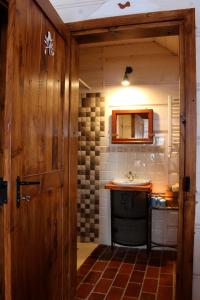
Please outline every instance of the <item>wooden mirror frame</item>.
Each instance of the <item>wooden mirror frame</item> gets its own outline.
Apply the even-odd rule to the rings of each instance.
[[[153,110],[151,109],[146,109],[142,110],[113,110],[112,113],[112,143],[117,144],[153,144]],[[124,138],[117,138],[117,115],[128,114],[135,114],[138,113],[144,113],[148,115],[148,138],[136,139],[138,138],[132,138],[128,139]]]

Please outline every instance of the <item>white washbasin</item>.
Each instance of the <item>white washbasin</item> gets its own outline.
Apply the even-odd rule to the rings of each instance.
[[[135,186],[146,185],[150,183],[150,180],[146,179],[145,179],[140,178],[131,180],[127,179],[115,179],[111,182],[114,184],[124,186]]]

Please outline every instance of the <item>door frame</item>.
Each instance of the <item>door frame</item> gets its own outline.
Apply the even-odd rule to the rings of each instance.
[[[71,134],[73,138],[70,143],[72,149],[76,149],[78,137],[77,131],[78,117],[79,88],[78,79],[78,44],[82,43],[102,41],[109,39],[109,36],[112,31],[138,29],[140,33],[146,28],[152,28],[156,30],[158,23],[160,28],[167,32],[170,30],[178,30],[180,42],[180,90],[181,112],[181,138],[180,161],[180,181],[182,189],[180,191],[179,229],[178,238],[178,252],[177,267],[176,290],[176,300],[185,300],[192,299],[193,258],[194,238],[195,205],[196,189],[196,62],[195,39],[195,9],[184,9],[180,10],[156,12],[106,18],[70,23],[66,23],[66,29],[70,32],[71,40],[71,60],[70,75],[71,79],[70,92],[70,102],[75,104],[74,110],[70,112],[70,120]],[[75,258],[76,248],[76,213],[76,194],[73,189],[76,185],[76,175],[71,178],[70,198],[73,204],[70,208],[71,228],[71,237],[73,237],[73,242],[70,247],[70,256],[74,267],[76,264]],[[73,154],[70,163],[71,172],[76,167],[77,163],[77,152]],[[184,181],[186,176],[190,176],[190,189],[188,193],[184,189]],[[73,272],[71,285],[75,286],[75,272]]]

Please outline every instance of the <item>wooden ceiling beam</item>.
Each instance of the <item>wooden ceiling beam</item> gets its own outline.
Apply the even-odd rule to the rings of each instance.
[[[147,24],[142,26],[122,27],[113,28],[100,30],[99,32],[97,31],[98,30],[89,32],[90,31],[84,32],[85,31],[73,33],[75,34],[72,35],[75,36],[79,44],[84,44],[97,43],[127,40],[131,39],[142,38],[150,38],[163,36],[167,36],[178,35],[179,33],[179,27],[180,23],[175,22],[174,24],[168,24],[168,26],[165,22],[160,24],[155,25],[153,24]]]
[[[114,17],[106,18],[106,23],[104,18],[88,20],[84,21],[68,23],[65,24],[66,28],[71,32],[73,32],[94,29],[101,29],[110,27],[114,26],[129,25],[146,24],[155,22],[178,21],[184,20],[186,17],[186,15],[190,13],[194,9],[184,9],[180,10],[166,11],[160,12],[146,13],[142,14],[141,18],[141,14],[129,15]]]

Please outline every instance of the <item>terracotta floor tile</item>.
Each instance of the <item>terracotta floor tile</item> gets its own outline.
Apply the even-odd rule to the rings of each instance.
[[[100,257],[101,255],[102,257],[102,254],[106,251],[108,251],[106,250],[110,248],[107,246],[103,246],[102,248],[100,244],[97,248],[96,247],[92,253],[91,252],[90,258],[96,258],[96,259]]]
[[[144,274],[146,274],[142,271],[140,271],[134,270],[131,276],[130,281],[131,282],[142,283],[144,278]]]
[[[109,279],[113,279],[115,276],[117,272],[117,269],[115,268],[106,268],[104,272],[102,277],[105,278]]]
[[[80,284],[80,285],[77,291],[76,295],[78,298],[85,299],[88,297],[93,288],[93,285],[89,284],[87,284],[83,283],[85,284]]]
[[[156,259],[158,258],[154,259],[152,257],[149,261],[148,265],[152,267],[160,267],[161,263],[160,259]]]
[[[159,284],[163,286],[173,286],[173,274],[164,274],[164,273],[160,275],[160,282]]]
[[[107,261],[97,261],[94,265],[92,269],[92,271],[103,271],[108,263]]]
[[[168,265],[162,265],[161,268],[161,273],[163,273],[172,274],[173,272],[173,264],[171,265],[172,264]]]
[[[77,273],[79,276],[83,276],[86,275],[90,270],[91,268],[92,267],[84,264],[82,265],[81,266],[78,270]]]
[[[125,296],[121,299],[124,300],[138,300],[140,298],[136,297],[129,297]]]
[[[108,254],[104,254],[101,258],[103,260],[107,261],[111,260],[112,256],[112,254],[106,253]]]
[[[137,264],[146,264],[147,265],[149,260],[148,259],[144,259],[140,258],[142,259],[138,258],[137,258],[135,262]]]
[[[109,260],[113,257],[114,253],[110,247],[109,249],[105,251],[101,257],[101,260]]]
[[[105,294],[93,293],[92,293],[88,299],[89,300],[104,300],[106,295]]]
[[[122,263],[121,267],[120,265],[119,273],[128,274],[130,274],[132,272],[134,265],[135,264],[126,263]]]
[[[146,267],[146,264],[144,263],[136,263],[134,267],[134,271],[135,270],[145,271]]]
[[[95,264],[96,260],[96,259],[89,256],[84,263],[84,265],[91,266],[91,267]]]
[[[124,262],[130,263],[134,263],[136,259],[136,255],[128,255],[124,258]]]
[[[121,261],[117,260],[111,260],[108,266],[108,267],[115,268],[119,268],[120,264],[121,266]]]
[[[125,296],[132,297],[139,297],[140,292],[142,285],[137,283],[129,283],[127,287],[125,292]]]
[[[134,248],[122,247],[116,247],[112,248],[108,246],[98,246],[80,268],[77,273],[77,291],[76,300],[80,300],[84,299],[91,300],[172,300],[173,288],[173,273],[175,270],[175,254],[170,251],[157,251],[153,250],[149,256],[145,251]],[[158,290],[158,296],[156,293]]]
[[[164,286],[159,286],[158,291],[158,293],[157,300],[172,300],[173,291],[172,287]]]
[[[121,300],[122,295],[123,293],[123,289],[115,287],[112,287],[109,291],[107,297],[104,299],[109,300]]]
[[[79,285],[84,277],[82,276],[77,275],[77,279],[76,277],[77,281],[76,283],[78,287],[78,285]]]
[[[175,261],[177,256],[177,252],[176,251],[172,251],[168,250],[170,251],[164,251],[163,253],[163,257],[169,260],[171,260]]]
[[[114,254],[113,258],[116,259],[123,259],[125,256],[127,252],[126,250],[124,251],[118,251]]]
[[[145,279],[143,285],[143,292],[157,293],[156,292],[157,290],[158,280],[154,279]]]
[[[159,270],[161,270],[157,267],[150,267],[150,265],[147,269],[146,276],[144,277],[151,278],[158,278],[159,274]]]
[[[145,249],[144,251],[142,250],[138,253],[137,257],[139,258],[148,259],[149,257],[149,255]]]
[[[142,293],[140,299],[141,300],[155,300],[156,298],[156,294],[144,293]]]
[[[162,251],[158,250],[152,250],[151,253],[151,257],[162,257],[160,256],[164,253]]]
[[[104,293],[106,294],[112,283],[112,280],[103,278],[101,279],[100,279],[96,286],[94,290],[95,292]]]
[[[100,272],[90,271],[86,277],[85,276],[84,283],[91,283],[95,284],[100,277],[102,273]]]
[[[118,274],[115,279],[113,283],[113,286],[123,288],[125,288],[127,284],[129,278],[129,274]]]

